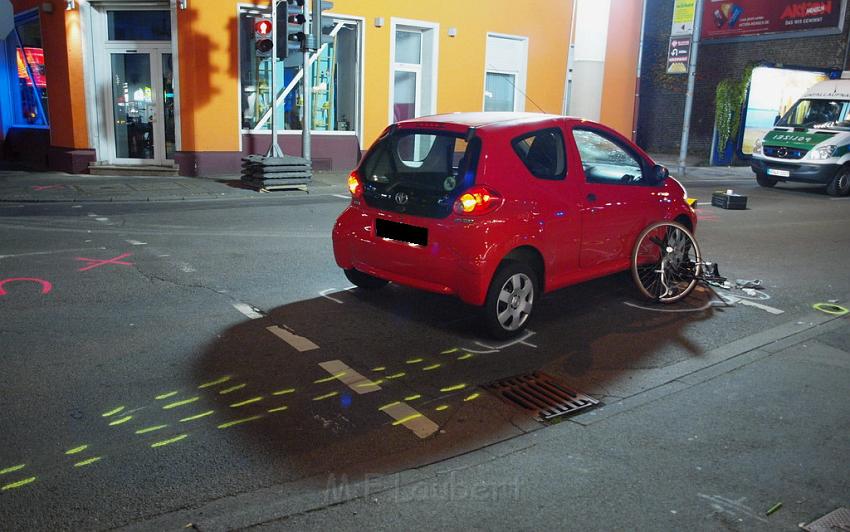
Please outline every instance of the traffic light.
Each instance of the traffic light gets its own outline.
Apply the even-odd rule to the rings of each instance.
[[[306,19],[304,5],[305,0],[284,0],[279,5],[277,11],[277,26],[278,30],[277,47],[277,58],[282,60],[287,58],[290,52],[304,51],[306,39],[304,31],[304,24]]]
[[[258,58],[266,58],[270,57],[273,49],[272,32],[272,22],[267,19],[255,19],[254,27],[255,33],[255,47]]]

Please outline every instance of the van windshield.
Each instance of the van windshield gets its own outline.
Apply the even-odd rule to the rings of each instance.
[[[814,99],[801,99],[793,105],[791,109],[775,124],[781,127],[797,127],[819,129],[850,130],[850,101],[844,100]]]
[[[441,218],[449,215],[454,201],[461,192],[472,184],[480,141],[474,138],[467,142],[465,136],[451,133],[420,130],[396,130],[373,147],[358,170],[364,183],[364,200],[372,207],[415,215]]]

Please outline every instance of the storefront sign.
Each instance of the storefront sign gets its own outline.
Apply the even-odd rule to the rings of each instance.
[[[674,4],[672,21],[671,36],[677,36],[692,35],[693,31],[695,16],[695,8],[696,0],[675,0]]]
[[[701,35],[703,39],[718,39],[740,37],[751,37],[771,34],[796,32],[810,30],[824,30],[837,29],[841,27],[843,7],[846,0],[824,0],[812,1],[790,0],[737,0],[733,2],[722,0],[707,0],[704,4]]]
[[[684,37],[671,37],[669,47],[667,69],[667,74],[686,74],[688,71],[688,66],[692,39],[689,35]]]

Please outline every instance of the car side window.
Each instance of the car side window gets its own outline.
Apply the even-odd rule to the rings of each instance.
[[[564,179],[566,174],[566,160],[563,136],[559,128],[550,128],[529,133],[512,140],[513,149],[532,175],[541,179],[552,179],[557,180]]]
[[[573,134],[580,156],[585,175],[588,182],[606,184],[624,184],[628,185],[645,184],[641,163],[637,157],[610,139],[595,131],[584,129],[574,129]]]

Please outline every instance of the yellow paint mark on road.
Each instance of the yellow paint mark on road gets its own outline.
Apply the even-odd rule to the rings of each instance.
[[[423,415],[422,414],[418,412],[402,418],[394,421],[392,423],[393,426],[397,426],[406,423],[415,419],[423,417]]]
[[[249,417],[240,419],[228,422],[218,425],[218,429],[223,429],[227,428],[244,423],[260,419],[264,416],[260,415],[256,415]]]
[[[294,388],[287,388],[289,389],[285,389],[273,392],[272,396],[273,395],[276,396],[288,394],[293,393],[296,391]]]
[[[319,379],[314,381],[314,384],[318,384],[330,382],[340,378],[346,375],[346,372],[339,372],[339,373],[332,375],[328,377]]]
[[[83,467],[89,465],[98,461],[103,457],[93,457],[74,464],[74,467]]]
[[[463,383],[446,387],[440,389],[441,392],[451,392],[461,390],[467,387],[467,384]]]
[[[357,387],[364,387],[362,388],[373,387],[381,384],[386,381],[384,379],[378,379],[374,381],[369,381],[357,384]]]
[[[400,404],[400,401],[396,401],[391,403],[390,403],[383,406],[378,409],[382,411],[384,410]]]
[[[158,425],[145,428],[141,429],[135,431],[135,434],[139,435],[160,430],[169,426],[165,424],[163,425]]]
[[[384,366],[380,366],[372,369],[373,372],[381,372],[386,370],[386,367]]]
[[[198,389],[202,389],[218,385],[227,382],[231,380],[231,376],[227,375],[229,376],[224,376],[218,379],[204,383],[198,386]]]
[[[284,405],[282,406],[270,409],[267,410],[268,413],[273,413],[283,411],[288,409],[288,406]]]
[[[125,423],[129,421],[134,417],[132,416],[126,416],[121,418],[120,418],[113,421],[109,423],[109,426],[114,426],[119,425]]]
[[[102,414],[102,417],[109,417],[122,411],[125,409],[125,406],[122,406],[115,408]]]
[[[192,403],[200,399],[198,396],[195,397],[167,404],[163,406],[163,409],[168,410],[181,406]]]
[[[263,396],[259,396],[257,397],[251,398],[246,400],[231,404],[230,407],[232,408],[236,408],[250,404],[258,402],[263,400]]]
[[[0,470],[0,475],[1,475],[13,472],[18,471],[26,467],[26,464],[19,464],[14,466],[13,466]]]
[[[156,400],[163,400],[174,396],[178,394],[180,392],[176,391],[173,391],[158,395],[154,399]]]
[[[465,353],[465,354],[457,358],[457,360],[466,360],[472,358],[474,355],[471,353]]]
[[[444,355],[449,354],[455,353],[455,352],[459,351],[459,348],[451,348],[453,349],[446,350],[441,352],[440,354]]]
[[[828,303],[818,303],[813,305],[813,308],[820,311],[831,315],[838,316],[842,316],[850,313],[850,310],[842,306],[836,304]]]
[[[205,412],[180,419],[179,422],[186,422],[196,420],[214,414],[214,410],[210,410]]]
[[[338,392],[335,391],[330,393],[314,397],[312,401],[318,401],[330,398],[338,395]]]
[[[65,452],[66,455],[71,455],[79,453],[88,448],[88,445],[83,445],[70,449]]]
[[[402,377],[406,375],[406,373],[404,372],[400,372],[395,374],[387,376],[386,379],[394,379]]]
[[[420,394],[418,394],[414,395],[408,396],[403,399],[406,401],[411,401],[416,400],[422,397]]]
[[[156,448],[168,445],[184,439],[188,437],[188,434],[184,434],[168,439],[153,443],[149,446],[152,448]]]
[[[463,401],[466,402],[471,401],[477,399],[480,395],[481,394],[476,392],[466,397]]]
[[[12,489],[18,488],[31,483],[35,481],[37,477],[30,477],[25,479],[12,483],[4,485],[0,490],[0,491],[4,491]]]
[[[425,359],[421,358],[413,358],[415,359],[410,359],[406,361],[406,364],[417,364],[421,362]]]
[[[437,411],[442,411],[447,409],[450,407],[447,405],[441,405],[437,407],[434,409]]]
[[[422,368],[423,371],[430,371],[438,368],[442,366],[442,364],[438,363],[428,366]]]
[[[246,382],[241,384],[229,387],[219,391],[218,393],[224,395],[243,388],[247,386]]]

